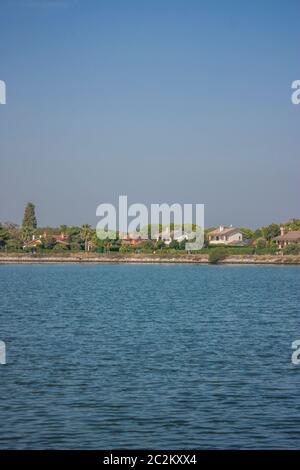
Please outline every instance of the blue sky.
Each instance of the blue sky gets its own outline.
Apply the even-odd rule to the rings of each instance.
[[[129,1],[105,0],[0,0],[0,78],[7,84],[7,104],[0,107],[0,221],[21,221],[26,201],[36,203],[39,225],[97,223],[95,207],[102,202],[116,202],[119,195],[126,194],[130,202],[157,203],[161,202],[204,203],[206,225],[230,224],[256,226],[299,216],[299,182],[300,106],[291,105],[291,82],[300,78],[299,48],[300,32],[299,28],[300,4],[298,0],[256,0],[249,2],[233,0],[151,0]]]

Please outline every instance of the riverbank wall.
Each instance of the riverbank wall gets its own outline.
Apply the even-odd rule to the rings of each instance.
[[[24,264],[47,263],[124,263],[171,264],[179,263],[192,264],[209,264],[208,255],[180,253],[172,254],[164,253],[156,254],[152,253],[148,254],[142,253],[81,253],[46,254],[0,253],[0,264]],[[300,265],[300,255],[295,256],[289,255],[231,255],[226,258],[217,264],[253,264]]]

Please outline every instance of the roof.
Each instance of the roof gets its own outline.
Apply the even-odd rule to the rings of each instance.
[[[286,234],[278,236],[273,239],[276,241],[300,241],[300,231],[288,231]]]
[[[168,231],[156,233],[155,236],[156,238],[167,239],[173,239],[175,240],[179,238],[183,238],[187,239],[191,238],[195,236],[195,233],[193,232],[188,232],[177,230],[173,230],[168,232]]]
[[[230,227],[224,227],[223,231],[222,229],[221,231],[220,228],[214,230],[208,233],[209,236],[213,236],[218,235],[216,236],[223,235],[229,235],[238,232],[242,233],[238,228]]]
[[[53,237],[56,241],[67,241],[69,240],[69,236],[63,233],[62,233],[58,235],[55,234],[51,236]]]
[[[36,246],[38,244],[42,244],[42,243],[41,239],[37,238],[38,239],[34,239],[29,241],[25,241],[23,245],[24,247],[31,246]]]

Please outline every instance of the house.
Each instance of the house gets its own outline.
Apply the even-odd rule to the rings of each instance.
[[[154,237],[156,241],[162,240],[167,245],[168,245],[174,240],[180,242],[191,239],[191,238],[195,236],[195,234],[191,234],[184,232],[181,230],[174,230],[170,231],[169,227],[167,227],[161,232],[157,233]]]
[[[220,227],[208,233],[208,240],[210,245],[215,245],[219,244],[235,246],[241,245],[245,245],[245,242],[243,240],[243,233],[237,228],[231,227],[226,227],[220,224]]]
[[[129,245],[134,246],[138,244],[143,240],[142,236],[137,234],[138,233],[136,233],[132,234],[122,235],[121,242],[122,245]]]
[[[63,245],[69,246],[70,244],[70,240],[69,236],[63,233],[62,233],[58,235],[53,235],[52,237],[54,238],[56,243]],[[46,232],[45,234],[44,232],[44,238],[48,237],[47,236]]]
[[[41,234],[37,239],[35,235],[32,235],[32,239],[24,242],[23,249],[30,248],[36,248],[38,246],[42,245],[42,238]]]
[[[25,242],[23,246],[23,249],[30,248],[35,248],[39,246],[43,245],[44,240],[47,238],[47,233],[45,232],[44,231],[43,235],[39,235],[37,238],[33,233],[31,240]],[[51,239],[52,237],[55,241],[55,244],[59,244],[67,246],[71,245],[70,244],[70,240],[68,236],[63,233],[62,233],[58,235],[51,235]]]
[[[272,239],[274,240],[277,245],[279,249],[279,250],[283,250],[285,248],[290,244],[300,244],[300,231],[295,231],[291,230],[285,231],[283,226],[281,226],[280,229],[280,235]]]

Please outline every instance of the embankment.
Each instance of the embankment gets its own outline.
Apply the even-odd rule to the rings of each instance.
[[[177,253],[173,254],[165,253],[156,254],[152,253],[148,254],[142,253],[137,254],[133,253],[65,253],[61,254],[53,253],[44,254],[12,253],[0,253],[0,264],[51,263],[150,263],[178,263],[201,264],[209,264],[208,255],[197,254]],[[300,265],[300,255],[295,256],[289,255],[284,256],[278,255],[231,255],[218,263],[220,264],[257,264]]]

